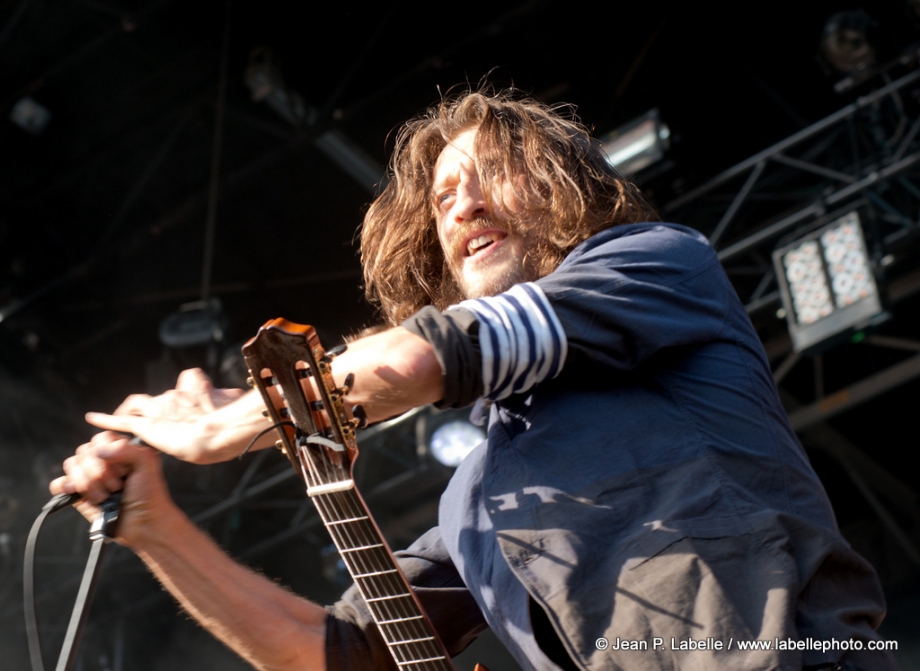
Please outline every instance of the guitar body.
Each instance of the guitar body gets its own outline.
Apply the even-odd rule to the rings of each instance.
[[[323,350],[313,328],[277,319],[265,324],[242,349],[254,387],[259,389],[271,420],[278,427],[278,445],[304,480],[307,490],[320,515],[399,668],[409,671],[456,671],[438,635],[400,568],[355,486],[352,476],[353,463],[357,456],[356,429],[361,421],[347,417],[342,400],[348,389],[336,388],[330,363],[336,353]],[[487,671],[477,664],[477,671]]]

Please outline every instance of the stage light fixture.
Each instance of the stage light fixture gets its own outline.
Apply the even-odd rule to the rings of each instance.
[[[287,86],[273,51],[267,47],[259,47],[251,52],[248,66],[244,74],[244,79],[254,101],[263,101],[290,124],[296,126],[313,123],[312,115],[300,95]]]
[[[865,71],[874,66],[876,59],[875,49],[869,40],[868,32],[876,24],[863,9],[848,11],[841,11],[828,18],[823,28],[819,51],[825,63],[835,71],[847,75]]]
[[[600,138],[603,150],[609,163],[624,175],[634,175],[643,169],[661,160],[669,147],[670,129],[661,120],[657,108],[652,110]]]
[[[852,211],[827,226],[773,253],[773,260],[780,283],[785,315],[795,351],[803,351],[849,329],[862,328],[884,317],[884,311],[867,252],[858,212]]]
[[[212,298],[206,301],[197,301],[181,305],[178,311],[167,316],[161,323],[159,329],[159,336],[162,344],[168,347],[185,347],[202,345],[217,344],[222,342],[226,333],[227,321],[221,302],[218,298]]]
[[[486,439],[485,431],[464,419],[453,419],[442,424],[433,431],[428,445],[430,452],[438,462],[449,467],[457,467],[469,453]]]
[[[51,112],[45,107],[27,95],[15,103],[10,112],[10,120],[15,124],[24,130],[34,135],[39,135],[44,131],[51,119]]]

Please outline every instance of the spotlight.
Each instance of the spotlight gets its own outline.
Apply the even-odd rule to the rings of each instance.
[[[881,300],[867,253],[858,213],[853,210],[829,225],[773,253],[773,260],[780,283],[784,308],[795,351],[802,351],[850,328],[861,328],[884,316]]]
[[[183,347],[221,343],[224,338],[227,322],[220,300],[216,298],[212,298],[206,301],[197,301],[181,305],[178,311],[167,316],[161,323],[159,329],[159,336],[162,343],[169,347]]]
[[[18,101],[13,107],[10,113],[10,120],[15,124],[24,130],[34,135],[38,135],[42,133],[50,121],[51,117],[51,112],[45,107],[29,96],[26,96]]]
[[[432,455],[441,463],[450,467],[457,467],[469,453],[486,439],[484,431],[465,420],[455,420],[439,426],[433,433],[429,445]]]
[[[300,95],[286,86],[279,64],[272,50],[267,47],[260,47],[251,52],[248,66],[244,74],[244,79],[254,101],[264,101],[290,124],[296,127],[314,122],[311,114]]]
[[[869,41],[868,32],[876,24],[863,9],[838,12],[827,19],[823,29],[820,45],[820,53],[826,64],[834,70],[843,74],[852,74],[868,70],[875,64],[876,58],[875,49]]]
[[[645,168],[661,160],[669,146],[670,130],[661,120],[657,109],[652,109],[644,115],[633,120],[614,131],[600,138],[603,150],[609,163],[624,175],[633,175]]]
[[[415,425],[415,438],[419,456],[423,458],[432,457],[441,464],[452,468],[457,467],[473,449],[486,440],[486,434],[484,429],[473,424],[469,419],[470,409],[447,409],[439,410],[430,406],[418,414]]]

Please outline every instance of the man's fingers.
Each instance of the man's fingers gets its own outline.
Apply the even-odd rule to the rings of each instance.
[[[105,447],[118,443],[119,444],[124,441],[126,442],[131,439],[130,435],[123,432],[109,430],[105,430],[92,436],[88,444],[94,448]]]
[[[49,483],[49,490],[52,495],[65,494],[71,494],[76,492],[76,489],[69,477],[65,476],[61,476],[53,480]]]
[[[215,395],[217,395],[225,402],[230,402],[239,398],[246,394],[246,390],[235,388],[224,388],[215,391]]]
[[[86,421],[90,424],[96,427],[125,434],[129,434],[141,436],[146,428],[151,423],[148,418],[131,415],[111,415],[103,413],[93,412],[88,412],[85,416]]]
[[[177,390],[194,392],[200,392],[209,393],[213,388],[213,384],[210,378],[199,367],[182,371],[178,377],[176,387]]]
[[[60,482],[63,491],[70,493],[79,492],[88,500],[94,503],[102,503],[113,491],[119,491],[123,485],[121,469],[110,468],[106,461],[92,454],[85,453],[72,456],[64,461],[65,480]]]
[[[144,414],[144,409],[149,407],[153,397],[146,394],[132,394],[127,397],[116,409],[113,414],[116,415],[140,415]]]

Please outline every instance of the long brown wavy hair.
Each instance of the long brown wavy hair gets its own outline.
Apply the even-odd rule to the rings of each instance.
[[[437,232],[431,190],[436,160],[447,143],[466,130],[476,129],[475,149],[477,170],[482,185],[509,182],[520,210],[507,224],[528,241],[529,263],[541,277],[551,273],[576,245],[602,230],[620,224],[658,219],[637,188],[611,168],[597,143],[568,107],[551,107],[536,101],[517,97],[513,92],[490,93],[470,92],[446,99],[403,127],[399,132],[390,165],[390,181],[366,214],[361,233],[361,250],[367,298],[380,306],[384,320],[394,326],[427,304],[442,310],[464,298],[446,263]],[[493,189],[482,188],[490,209]]]

